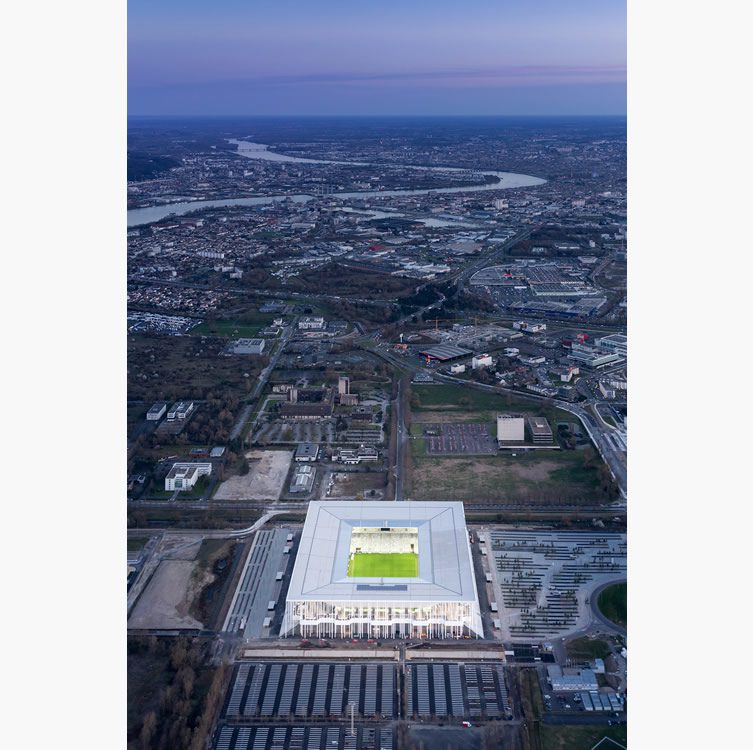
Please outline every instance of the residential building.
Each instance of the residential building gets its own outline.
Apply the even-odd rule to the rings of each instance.
[[[195,406],[193,401],[179,401],[174,404],[167,413],[167,420],[171,421],[176,420],[184,420],[194,411]]]
[[[471,365],[473,370],[489,367],[493,365],[493,358],[488,354],[484,353],[484,354],[475,355],[471,361]]]
[[[146,417],[147,421],[158,421],[166,412],[167,408],[167,404],[164,402],[155,402],[150,408],[147,413]]]
[[[324,317],[303,317],[298,323],[299,330],[323,330],[326,326]]]

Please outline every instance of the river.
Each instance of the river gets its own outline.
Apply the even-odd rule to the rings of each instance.
[[[237,206],[247,206],[266,205],[276,202],[287,200],[297,203],[306,203],[315,196],[307,194],[277,195],[184,202],[132,209],[127,212],[127,227],[134,227],[149,224],[171,216],[179,216],[203,209]],[[382,190],[332,193],[331,196],[343,199],[361,199],[371,197],[384,197],[422,195],[431,193],[444,194],[474,192],[536,186],[546,183],[545,179],[516,173],[482,170],[477,170],[479,174],[497,177],[498,182],[467,186],[428,189]],[[312,163],[357,166],[385,166],[359,162],[319,160],[288,156],[270,151],[267,145],[230,139],[228,141],[238,147],[238,154],[246,158],[280,162]],[[411,165],[392,165],[409,169],[447,172],[468,172],[465,168],[442,167],[426,167]]]

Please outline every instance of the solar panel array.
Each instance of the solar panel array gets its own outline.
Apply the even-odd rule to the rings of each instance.
[[[393,750],[392,729],[388,726],[355,726],[355,735],[350,735],[350,726],[344,727],[278,726],[274,727],[238,727],[224,726],[220,728],[214,747],[217,750]]]
[[[397,716],[396,693],[396,665],[392,663],[372,663],[367,665],[344,663],[329,664],[319,663],[293,663],[285,662],[257,663],[243,662],[236,667],[233,683],[224,710],[224,716],[231,719],[235,717],[309,717],[350,716],[350,704],[353,703],[355,716],[383,716],[392,718]]]
[[[362,727],[356,726],[354,736],[350,735],[350,727],[328,727],[290,726],[267,727],[263,726],[241,727],[222,726],[219,732],[214,746],[215,750],[339,750],[393,750],[392,728],[377,726]]]
[[[406,667],[406,687],[409,715],[422,718],[438,717],[473,718],[495,718],[508,717],[512,715],[504,674],[504,667],[485,663],[460,665],[455,663],[434,663],[430,664],[413,664]]]

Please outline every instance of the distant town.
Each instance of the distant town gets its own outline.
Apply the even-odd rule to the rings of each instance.
[[[266,118],[242,120],[129,120],[127,255],[128,431],[127,448],[128,748],[407,750],[422,748],[581,748],[627,746],[627,332],[626,131],[624,118],[474,120],[326,122]]]

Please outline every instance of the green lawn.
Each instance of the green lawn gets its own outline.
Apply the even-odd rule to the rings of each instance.
[[[127,540],[127,551],[138,551],[144,548],[150,537],[129,537]]]
[[[627,583],[621,583],[604,589],[600,594],[597,601],[598,608],[606,618],[618,625],[626,628],[627,622]]]
[[[418,576],[418,555],[413,553],[356,553],[349,563],[347,575],[353,577],[410,578]]]
[[[606,736],[620,744],[616,745],[612,742],[604,742],[599,746],[599,750],[618,750],[618,746],[627,747],[627,725],[613,726],[563,725],[555,726],[543,724],[540,727],[540,734],[541,746],[543,750],[589,750]]]
[[[191,335],[195,335],[239,338],[254,337],[263,326],[258,324],[241,323],[236,321],[215,321],[211,322],[205,322],[196,327],[191,330]]]
[[[570,642],[566,646],[568,656],[572,659],[578,661],[590,661],[596,658],[605,659],[611,651],[609,645],[606,641],[599,639],[593,639],[586,637],[582,637]]]

